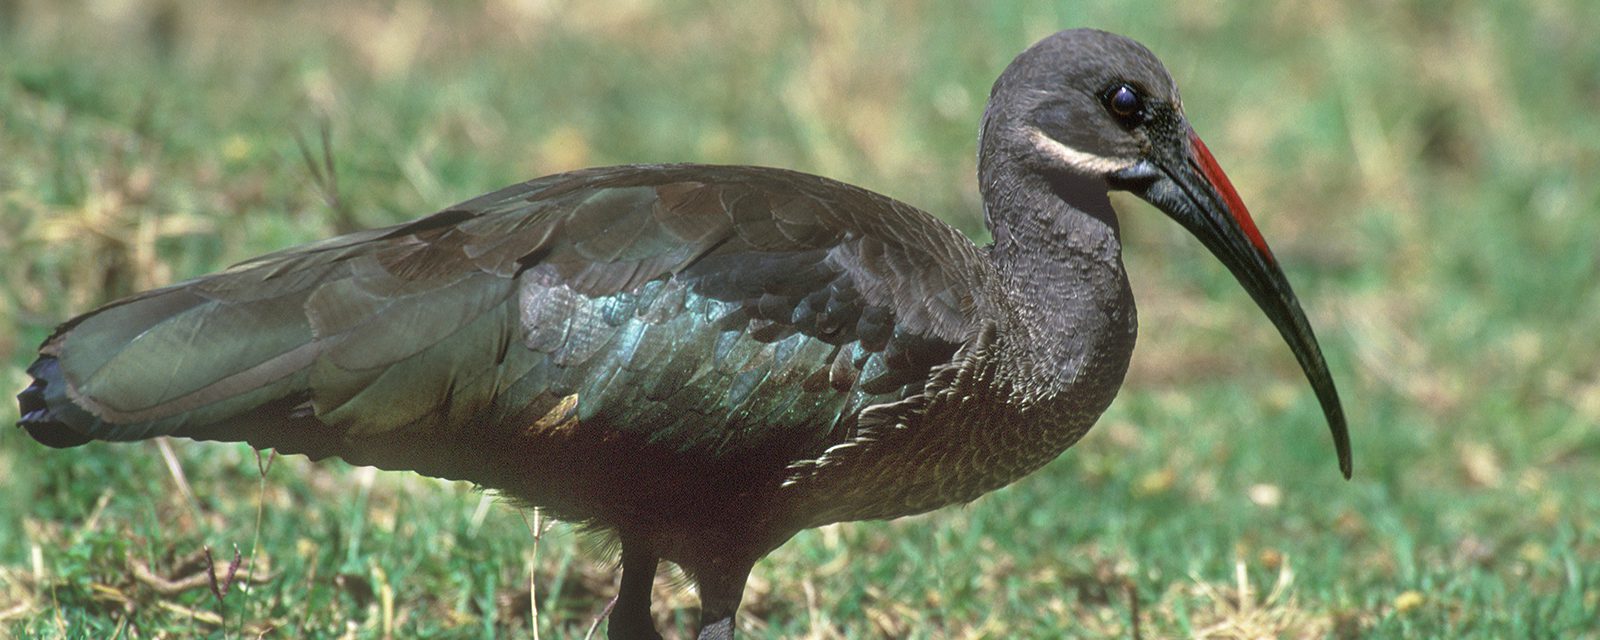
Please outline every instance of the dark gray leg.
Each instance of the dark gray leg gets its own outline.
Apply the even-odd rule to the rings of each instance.
[[[659,559],[650,548],[636,541],[631,541],[625,538],[622,547],[622,574],[616,602],[609,617],[607,636],[610,640],[661,640],[662,636],[655,630],[650,613],[651,601],[651,590]]]
[[[697,640],[730,640],[734,639],[735,617],[752,564],[743,563],[733,567],[718,567],[719,571],[696,574],[701,599],[700,629]]]

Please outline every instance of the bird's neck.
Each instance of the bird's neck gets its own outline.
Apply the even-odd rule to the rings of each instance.
[[[1126,371],[1135,338],[1135,308],[1123,266],[1117,220],[1102,179],[1070,175],[1047,175],[1017,164],[986,165],[979,181],[984,193],[986,220],[995,238],[990,253],[1004,295],[1002,339],[1015,342],[1008,352],[1021,355],[1012,374],[1025,389],[1047,396],[1069,392],[1096,414],[1110,402]]]

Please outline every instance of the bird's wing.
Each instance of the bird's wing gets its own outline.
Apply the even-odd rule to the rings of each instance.
[[[970,241],[930,216],[881,195],[818,177],[776,169],[669,165],[602,168],[552,176],[497,191],[407,224],[352,234],[250,260],[226,271],[118,301],[64,324],[42,347],[31,393],[51,402],[29,429],[53,419],[88,438],[122,440],[169,434],[257,443],[317,455],[344,455],[363,438],[404,433],[435,439],[465,430],[530,429],[559,415],[687,448],[714,450],[769,445],[814,449],[846,436],[838,432],[861,407],[919,393],[933,367],[946,361],[975,329],[972,310],[982,262]]]

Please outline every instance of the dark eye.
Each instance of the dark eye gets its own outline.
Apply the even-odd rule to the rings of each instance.
[[[1127,84],[1118,84],[1112,86],[1105,94],[1103,98],[1107,110],[1124,126],[1133,126],[1139,124],[1144,118],[1144,100],[1137,90]]]

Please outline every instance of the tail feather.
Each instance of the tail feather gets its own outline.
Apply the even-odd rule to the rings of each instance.
[[[17,395],[21,417],[18,424],[32,437],[40,443],[56,448],[75,447],[89,442],[94,439],[85,433],[98,420],[72,403],[65,395],[66,382],[62,377],[57,359],[52,356],[41,356],[26,372],[34,378],[32,383]]]

